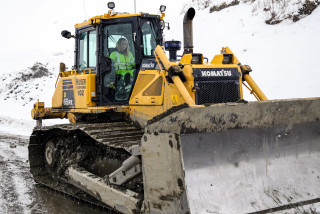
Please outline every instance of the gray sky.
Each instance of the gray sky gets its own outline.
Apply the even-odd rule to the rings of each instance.
[[[19,51],[38,50],[43,51],[53,51],[57,52],[72,48],[74,44],[71,42],[61,37],[60,32],[64,29],[74,32],[74,24],[79,23],[89,18],[97,15],[101,15],[108,12],[107,3],[109,1],[99,0],[30,0],[26,1],[22,0],[10,0],[1,4],[0,13],[0,20],[3,31],[0,36],[2,43],[0,53]],[[166,18],[167,21],[179,15],[186,0],[159,0],[161,1],[136,0],[137,12],[147,12],[157,14],[161,4],[167,5]],[[127,12],[132,13],[134,10],[134,0],[115,0],[116,5],[115,10],[119,12]]]

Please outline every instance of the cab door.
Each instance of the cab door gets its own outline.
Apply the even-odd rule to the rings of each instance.
[[[99,82],[100,86],[99,105],[119,105],[128,104],[129,100],[138,71],[137,66],[140,56],[139,49],[137,48],[140,44],[137,38],[137,30],[136,17],[129,18],[126,18],[120,21],[120,19],[112,20],[107,20],[107,23],[101,28],[100,33],[102,38],[101,40],[101,48],[100,52],[101,54],[99,72]],[[127,43],[127,48],[125,51],[120,48],[121,43]]]
[[[96,106],[96,84],[97,62],[97,32],[95,28],[90,27],[78,31],[77,33],[76,48],[77,46],[76,55],[76,71],[71,77],[73,82],[75,86],[73,90],[75,103],[75,108],[85,108],[89,107]]]

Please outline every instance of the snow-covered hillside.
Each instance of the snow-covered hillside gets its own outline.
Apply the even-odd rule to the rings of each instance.
[[[31,118],[31,110],[35,102],[39,99],[49,105],[51,105],[51,98],[54,91],[54,86],[56,79],[56,75],[52,74],[57,72],[55,68],[48,69],[47,65],[37,62],[30,67],[17,72],[8,73],[4,73],[0,79],[2,83],[0,86],[0,98],[2,101],[0,104],[1,111],[0,116],[0,132],[22,135],[30,135],[32,129],[35,123]]]
[[[307,97],[315,97],[320,96],[320,85],[318,81],[320,75],[317,60],[320,56],[320,7],[316,8],[309,16],[303,17],[298,21],[282,17],[283,22],[273,25],[265,24],[269,16],[257,0],[252,2],[240,2],[234,6],[225,8],[219,11],[210,12],[211,4],[205,8],[197,8],[193,26],[195,52],[202,53],[211,60],[214,55],[219,53],[222,46],[229,46],[243,64],[249,64],[253,69],[252,76],[265,93],[269,99],[277,99]],[[38,99],[45,102],[47,106],[51,106],[51,100],[58,71],[58,66],[60,61],[66,62],[68,67],[72,67],[73,57],[72,44],[69,49],[63,52],[53,52],[45,51],[46,46],[40,51],[25,52],[25,51],[1,53],[1,65],[6,68],[1,77],[0,94],[1,101],[0,106],[0,131],[29,135],[35,123],[31,118],[30,112],[34,102]],[[176,16],[169,16],[171,30],[166,30],[166,40],[176,39],[182,41],[182,26],[183,14]],[[36,66],[46,69],[46,75],[37,76],[38,69],[32,69]],[[172,10],[178,10],[168,4],[167,9],[169,14],[173,14]],[[252,96],[246,92],[245,99],[254,100]],[[60,40],[50,42],[59,43]],[[73,40],[68,41],[73,44]],[[42,64],[35,64],[37,62]]]
[[[215,54],[218,54],[222,47],[229,46],[242,64],[247,64],[251,66],[253,70],[251,75],[270,100],[271,99],[300,98],[305,97],[316,97],[320,96],[320,84],[317,83],[320,76],[317,59],[320,55],[320,7],[316,8],[312,14],[296,22],[289,20],[285,20],[277,25],[269,25],[265,23],[265,13],[252,14],[252,5],[245,3],[241,3],[238,5],[229,7],[218,12],[209,13],[210,8],[197,10],[193,23],[194,40],[195,52],[202,53],[211,60]],[[174,23],[170,23],[172,30],[168,31],[166,38],[168,40],[175,39],[182,40],[182,22],[184,13]],[[247,92],[244,97],[249,100],[254,100]]]

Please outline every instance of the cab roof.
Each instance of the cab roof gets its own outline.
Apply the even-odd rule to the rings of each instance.
[[[109,12],[103,15],[93,17],[88,19],[88,20],[81,23],[75,24],[75,28],[80,28],[86,26],[98,24],[100,24],[101,20],[104,19],[115,19],[120,18],[135,17],[147,15],[151,15],[151,14],[143,13],[130,14],[128,13],[119,13],[109,10]],[[164,16],[165,18],[165,13],[162,13],[160,17],[160,15],[154,15],[152,14],[152,16],[159,16],[159,17],[162,21]]]

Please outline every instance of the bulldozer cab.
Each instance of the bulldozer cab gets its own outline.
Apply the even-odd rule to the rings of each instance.
[[[112,19],[101,19],[99,24],[84,27],[76,30],[76,70],[80,73],[89,68],[93,72],[97,74],[97,79],[96,84],[98,99],[96,104],[100,106],[115,105],[120,105],[127,104],[131,94],[136,79],[140,69],[155,69],[156,65],[154,55],[154,51],[157,45],[162,45],[162,32],[160,15],[137,14],[139,16],[115,17]]]

